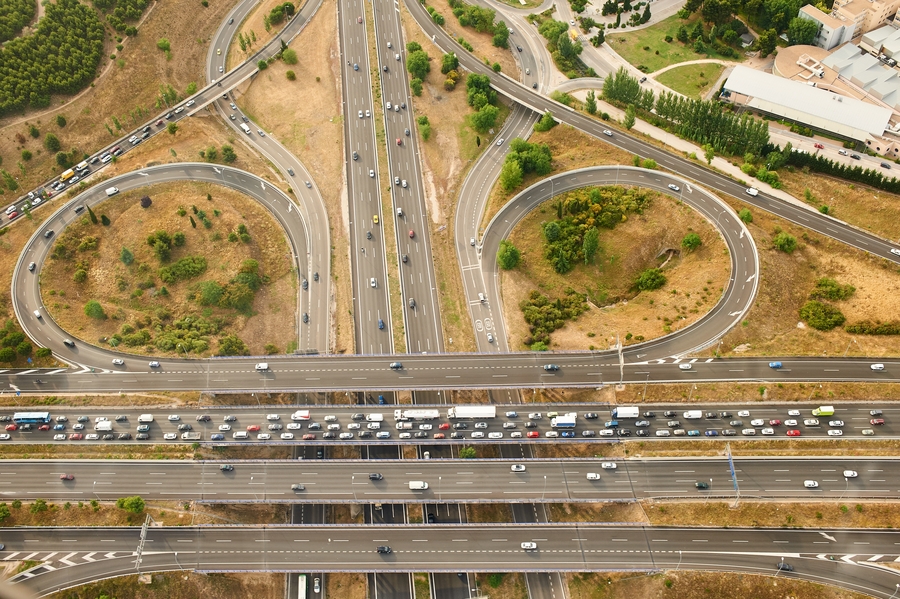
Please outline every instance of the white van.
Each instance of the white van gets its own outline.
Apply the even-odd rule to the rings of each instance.
[[[409,481],[409,490],[428,490],[428,483],[423,481]]]
[[[382,422],[384,419],[383,414],[379,413],[370,413],[365,416],[366,421],[371,422]]]
[[[700,419],[704,416],[702,410],[691,410],[683,412],[683,417],[686,419]]]
[[[106,195],[108,196],[112,196],[118,193],[119,191],[117,187],[111,187],[106,189]]]
[[[233,433],[233,439],[238,440],[244,440],[249,439],[249,433],[246,431],[238,431]]]
[[[255,370],[258,371],[268,371],[269,367],[268,363],[257,363],[255,366]]]
[[[150,423],[154,421],[154,418],[152,414],[141,414],[138,418],[138,422],[141,423]]]

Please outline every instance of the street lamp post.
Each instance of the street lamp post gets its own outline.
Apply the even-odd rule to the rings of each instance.
[[[542,493],[542,503],[544,500],[545,493],[546,491],[547,481],[547,477],[548,476],[544,475],[544,485]]]
[[[848,491],[849,487],[849,478],[845,476],[845,489],[839,498],[840,501],[842,499],[844,494]]]
[[[894,598],[900,590],[900,583],[897,584],[894,592],[889,599],[894,599]]]
[[[679,555],[679,561],[677,566],[676,567],[676,571],[678,571],[680,567],[680,565],[682,561],[682,550],[680,550],[678,551]]]
[[[782,555],[781,560],[781,562],[777,565],[776,570],[775,576],[777,577],[777,576],[782,570],[784,566],[784,558]]]
[[[439,503],[441,500],[441,496],[442,480],[442,476],[439,476]]]
[[[351,480],[351,487],[353,491],[354,499],[355,502],[357,499],[355,489],[355,475],[352,475]]]

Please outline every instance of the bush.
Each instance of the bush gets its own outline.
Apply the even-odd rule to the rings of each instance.
[[[61,148],[61,144],[58,138],[53,133],[48,133],[45,137],[44,141],[44,145],[46,149],[50,152],[58,152]]]
[[[684,237],[681,243],[682,248],[689,251],[692,251],[700,247],[702,243],[701,239],[698,234],[694,233],[690,233]]]
[[[234,335],[226,335],[219,340],[219,347],[217,355],[222,356],[226,356],[249,355],[249,351],[245,344],[241,339]]]
[[[476,450],[472,447],[464,447],[459,449],[458,454],[460,459],[474,459],[476,456]]]
[[[658,289],[665,285],[667,280],[661,270],[656,268],[651,268],[643,271],[638,277],[635,282],[635,287],[641,291],[646,291]]]
[[[99,320],[106,319],[107,317],[101,305],[97,300],[91,300],[86,303],[84,307],[84,311],[85,315],[91,318]]]
[[[800,318],[808,323],[808,325],[818,330],[824,331],[828,331],[842,325],[846,321],[844,316],[836,307],[814,300],[809,300],[800,310]]]
[[[823,277],[817,281],[816,286],[812,293],[810,294],[809,299],[825,299],[835,301],[839,301],[849,299],[855,291],[855,287],[851,285],[841,285],[835,280],[827,277]]]
[[[564,326],[566,321],[575,319],[587,309],[586,296],[578,293],[572,289],[566,289],[563,296],[555,299],[546,296],[537,291],[532,291],[527,299],[522,301],[519,306],[523,313],[523,317],[529,325],[533,340],[530,348],[536,351],[544,351],[550,340],[550,333]],[[535,343],[541,343],[545,345],[544,349],[535,349]]]
[[[742,208],[739,213],[739,217],[743,222],[748,224],[752,223],[753,219],[752,214],[747,208]]]
[[[294,71],[293,70],[289,70],[285,73],[287,80],[292,81],[296,80],[296,75]]]
[[[139,496],[133,496],[118,499],[116,503],[117,507],[131,513],[138,514],[143,513],[145,506],[145,501]]]
[[[895,321],[883,322],[866,320],[849,325],[844,328],[847,333],[854,334],[881,335],[900,335],[900,321]]]
[[[11,363],[15,361],[16,357],[16,353],[14,349],[10,347],[4,347],[0,349],[0,362]]]
[[[173,265],[159,269],[159,277],[165,283],[172,284],[178,281],[195,277],[205,272],[207,265],[206,257],[201,256],[189,256],[179,260]]]
[[[784,232],[780,232],[773,238],[773,246],[780,251],[790,254],[796,249],[797,245],[796,239],[792,236]]]
[[[28,356],[32,353],[33,349],[32,344],[26,341],[23,341],[16,346],[16,353],[20,356],[24,357]]]
[[[36,350],[35,354],[37,358],[47,358],[52,356],[52,351],[50,348],[42,347]]]
[[[502,270],[510,270],[516,267],[520,260],[521,255],[518,249],[508,240],[501,240],[497,256],[498,264]]]
[[[534,126],[534,130],[538,132],[542,132],[550,130],[558,124],[556,120],[553,117],[551,112],[548,110]]]

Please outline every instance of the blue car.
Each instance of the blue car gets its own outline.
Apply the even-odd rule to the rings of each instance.
[[[224,440],[224,434],[216,433],[211,435],[210,439],[213,440]]]
[[[380,329],[384,329],[384,323],[383,319],[378,318],[378,328]]]
[[[782,368],[782,363],[780,362],[769,362],[769,367],[773,369],[778,369]]]
[[[563,431],[559,434],[564,438],[573,438],[576,436],[574,431]]]
[[[718,432],[715,430],[707,430],[704,434],[708,437],[714,437],[718,436]]]
[[[60,423],[53,426],[53,430],[60,431],[62,431],[66,429],[65,424]]]
[[[692,430],[688,431],[688,436],[695,437],[696,437],[700,436],[700,431],[698,430]]]
[[[387,402],[386,401],[383,395],[379,395],[378,398],[378,404],[381,405],[386,405]]]

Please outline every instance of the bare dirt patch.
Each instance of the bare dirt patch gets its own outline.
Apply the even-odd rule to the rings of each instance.
[[[127,597],[133,599],[149,599],[159,597],[165,597],[169,599],[190,599],[198,597],[252,597],[256,599],[283,599],[285,594],[285,576],[281,574],[199,574],[189,571],[152,574],[152,582],[148,585],[140,583],[137,576],[118,577],[60,592],[49,596],[55,599],[91,598],[104,596],[113,597]]]
[[[357,573],[329,573],[325,575],[324,583],[326,591],[326,596],[339,597],[342,599],[366,599],[368,586],[366,574]]]
[[[504,523],[512,521],[512,514],[510,505],[506,504],[468,504],[465,506],[467,522],[474,524],[479,523]]]
[[[712,596],[721,599],[742,599],[748,597],[756,599],[864,599],[867,595],[851,592],[838,588],[796,579],[780,578],[776,580],[767,576],[748,574],[709,573],[681,570],[655,574],[623,573],[599,573],[567,574],[570,599],[630,599],[637,597],[648,599],[707,599]]]
[[[714,502],[650,503],[646,505],[646,512],[652,525],[714,526],[741,527],[739,526],[801,528],[826,526],[830,528],[896,528],[900,522],[895,503],[857,503],[850,498],[841,503],[812,503],[808,502],[784,503],[741,501],[737,508],[732,508],[732,502]]]
[[[521,573],[492,573],[490,574],[475,574],[476,587],[479,588],[479,595],[489,597],[492,599],[527,599],[529,596],[528,590],[525,580],[525,575]]]
[[[340,93],[340,74],[334,0],[325,0],[315,16],[290,46],[303,58],[295,66],[276,61],[235,94],[237,103],[244,112],[302,161],[323,197],[328,215],[332,247],[331,256],[332,292],[334,296],[334,350],[339,353],[352,352],[354,347],[353,322],[350,314],[352,295],[350,279],[348,223],[343,170],[343,118]],[[285,77],[288,70],[294,71],[297,80],[291,82]],[[300,179],[289,182],[292,187],[302,186]],[[262,18],[261,13],[246,22],[252,23]]]
[[[590,309],[552,334],[552,349],[604,349],[614,346],[620,340],[626,344],[652,339],[687,326],[704,315],[719,299],[730,272],[730,263],[724,242],[710,223],[688,206],[664,195],[651,192],[652,202],[642,214],[632,214],[613,230],[601,229],[600,246],[594,264],[577,266],[567,274],[559,275],[545,257],[541,223],[556,219],[555,203],[552,199],[530,213],[513,231],[509,238],[522,253],[522,260],[515,270],[501,272],[501,288],[511,347],[525,348],[524,339],[530,337],[530,331],[519,306],[534,290],[554,298],[568,288],[587,295]],[[669,282],[660,289],[635,295],[628,290],[643,269],[659,267],[665,263],[663,270]],[[681,241],[689,232],[701,236],[703,246],[692,252],[681,251]],[[677,254],[667,260],[666,250],[674,250]]]
[[[900,340],[895,336],[850,335],[840,328],[825,333],[800,324],[799,310],[807,300],[817,280],[822,277],[831,277],[843,284],[851,284],[857,288],[850,300],[833,302],[846,316],[848,324],[866,319],[892,320],[900,308],[900,272],[893,263],[862,252],[799,227],[759,210],[751,210],[754,221],[749,227],[758,247],[761,265],[759,293],[754,304],[743,323],[724,336],[720,352],[726,355],[745,355],[896,356],[900,351]],[[779,229],[797,237],[798,249],[791,254],[775,250],[771,240]],[[737,209],[744,207],[735,201],[733,206]]]
[[[225,322],[219,335],[238,334],[253,354],[263,354],[267,343],[283,349],[295,339],[294,279],[282,228],[264,207],[228,188],[197,182],[186,181],[156,185],[115,196],[96,207],[97,217],[108,215],[112,226],[94,225],[86,214],[57,237],[52,251],[54,256],[41,269],[42,298],[45,306],[62,328],[90,342],[112,337],[116,333],[128,334],[145,328],[156,339],[161,328],[189,316]],[[252,314],[241,314],[234,310],[202,305],[192,298],[200,282],[213,281],[225,287],[237,275],[245,260],[257,260],[260,275],[268,280],[254,296]],[[161,281],[159,270],[187,257],[205,257],[208,267],[203,274],[178,282]],[[173,247],[170,261],[160,261],[145,240],[156,231],[166,231],[171,237],[180,231],[186,238],[183,247]],[[109,318],[99,319],[87,317],[81,307],[89,300],[98,300]],[[170,354],[193,351],[190,342],[171,349],[152,346],[152,354],[167,349]],[[250,242],[230,241],[229,234],[236,233],[243,224],[250,235]],[[122,248],[128,248],[134,255],[134,263],[128,266],[119,259]],[[140,206],[140,197],[148,194],[154,202],[147,210]],[[152,343],[132,345],[125,344],[121,349],[137,351]],[[88,276],[82,284],[72,280],[80,269]],[[215,334],[207,336],[210,350],[216,352]],[[204,227],[199,212],[204,212],[212,227]],[[61,246],[67,247],[66,258],[57,258]]]

